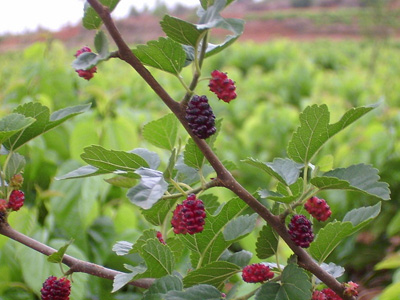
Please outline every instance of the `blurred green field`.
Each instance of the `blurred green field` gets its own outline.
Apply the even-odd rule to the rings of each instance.
[[[307,105],[327,103],[333,122],[351,107],[381,102],[380,107],[332,139],[318,156],[318,160],[329,168],[361,163],[371,164],[380,170],[381,179],[389,183],[392,191],[392,201],[384,203],[382,213],[367,230],[342,244],[328,260],[346,267],[348,275],[358,279],[367,289],[375,287],[383,288],[400,279],[398,265],[393,264],[390,270],[375,271],[373,267],[389,253],[396,253],[400,234],[400,61],[400,42],[396,41],[335,41],[322,40],[306,42],[278,40],[263,44],[240,42],[220,54],[205,60],[204,77],[216,68],[225,71],[236,82],[238,98],[229,104],[217,101],[208,90],[207,81],[200,81],[197,93],[208,95],[216,117],[223,119],[222,128],[216,143],[217,152],[222,159],[234,163],[233,171],[238,180],[252,192],[261,187],[272,187],[275,183],[254,168],[240,161],[250,156],[266,162],[286,155],[286,145],[299,122],[298,115]],[[18,214],[12,214],[10,223],[20,231],[56,247],[63,241],[74,238],[71,255],[120,270],[125,259],[118,257],[110,250],[117,240],[135,240],[140,232],[149,225],[140,218],[139,211],[125,197],[126,190],[110,186],[99,178],[57,181],[53,178],[83,165],[80,155],[85,147],[96,143],[108,149],[129,151],[135,148],[147,148],[158,153],[166,166],[169,155],[145,142],[140,133],[144,124],[166,114],[168,110],[138,75],[121,61],[114,60],[100,65],[96,76],[89,82],[78,77],[71,66],[76,49],[68,49],[57,40],[33,45],[23,51],[0,54],[0,115],[4,115],[21,103],[37,101],[55,110],[78,104],[92,103],[91,111],[77,117],[58,128],[33,141],[21,151],[27,158],[27,166],[24,173],[27,204]],[[44,256],[0,236],[0,299],[36,299],[41,284],[54,268],[47,263]],[[112,282],[77,274],[72,299],[140,299],[136,288],[130,287],[113,296],[109,296]],[[322,195],[331,206],[334,218],[341,219],[348,210],[373,203],[372,199],[359,194],[335,192]],[[184,94],[178,79],[155,70],[151,70],[173,98],[180,100]],[[189,66],[182,74],[185,81],[189,83],[191,71]],[[387,292],[379,300],[396,300]],[[231,196],[223,192],[215,191],[221,198]],[[182,129],[182,140],[187,138]]]

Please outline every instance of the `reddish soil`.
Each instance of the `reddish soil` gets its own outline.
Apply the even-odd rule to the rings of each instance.
[[[232,17],[244,19],[246,21],[245,30],[239,40],[252,40],[258,42],[263,42],[273,39],[282,38],[298,40],[310,40],[322,38],[327,39],[358,39],[363,37],[362,33],[356,24],[340,24],[317,26],[309,20],[305,19],[261,20],[246,20],[247,12],[248,13],[257,14],[257,12],[247,10],[240,5],[233,5],[234,10],[230,9],[224,14],[224,17]],[[69,47],[80,47],[87,44],[92,38],[95,32],[86,30],[79,24],[75,26],[66,27],[57,32],[40,31],[23,35],[18,35],[0,36],[0,52],[19,50],[24,48],[35,42],[57,39],[62,41]],[[128,43],[146,43],[146,41],[152,40],[164,35],[159,24],[159,18],[151,15],[141,15],[117,21],[117,26],[122,34],[126,39]],[[381,35],[394,34],[385,29],[381,30]],[[226,32],[216,30],[214,34],[225,36]]]

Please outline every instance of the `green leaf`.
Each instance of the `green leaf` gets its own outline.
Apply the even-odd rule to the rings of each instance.
[[[163,173],[159,171],[146,168],[140,168],[134,172],[141,176],[140,183],[128,191],[127,196],[133,204],[135,204],[144,209],[149,209],[159,200],[168,189],[168,183],[164,180]]]
[[[224,237],[223,232],[227,224],[233,219],[241,215],[248,206],[239,198],[234,198],[223,205],[216,215],[212,215],[208,214],[205,220],[205,224],[203,232],[193,235],[180,235],[179,238],[192,252],[191,257],[192,266],[200,267],[217,260],[222,254],[235,240],[226,241]],[[244,236],[239,237],[243,238]]]
[[[84,10],[83,25],[86,29],[90,30],[95,29],[99,29],[102,23],[102,21],[100,17],[87,1],[86,0]],[[116,6],[119,2],[119,0],[100,0],[99,2],[104,5],[108,7],[110,12],[114,10]]]
[[[145,125],[143,129],[143,136],[147,141],[160,148],[170,150],[174,148],[176,140],[178,127],[178,121],[176,117],[172,114],[168,114],[163,117],[157,120],[151,122]]]
[[[225,260],[232,263],[242,268],[248,265],[251,259],[253,254],[251,252],[244,250],[239,251],[232,254]]]
[[[258,192],[261,198],[267,198],[271,200],[283,203],[290,203],[296,200],[302,194],[303,190],[303,182],[302,178],[299,178],[296,182],[289,186],[291,193],[292,194],[288,193],[288,192],[285,185],[279,182],[277,188],[277,192],[270,191],[266,190],[261,190]]]
[[[157,41],[150,41],[145,45],[138,45],[137,48],[132,50],[135,55],[142,63],[153,67],[170,73],[176,75],[180,73],[185,64],[186,54],[181,45],[169,38],[160,37]]]
[[[198,299],[205,300],[220,300],[221,298],[221,292],[216,288],[210,285],[200,284],[195,286],[188,288],[183,291],[169,291],[165,296],[165,300],[200,300]]]
[[[258,258],[262,259],[266,259],[276,254],[277,252],[278,242],[278,238],[270,226],[265,225],[262,229],[259,234],[259,237],[257,238],[256,249],[256,253]]]
[[[88,165],[87,165],[74,170],[64,175],[58,176],[54,179],[59,180],[67,179],[82,178],[101,175],[102,175],[110,173],[110,172],[105,170],[101,170],[95,167]]]
[[[255,227],[258,214],[254,213],[256,214],[248,215],[243,215],[236,218],[229,222],[226,226],[223,232],[224,238],[226,241],[235,240],[243,236],[248,234],[253,231]]]
[[[150,287],[147,291],[145,291],[143,300],[153,300],[157,299],[162,300],[164,295],[173,290],[178,291],[182,291],[183,289],[183,284],[180,278],[176,276],[168,275],[167,275],[156,280]]]
[[[132,281],[135,276],[137,275],[145,272],[147,268],[143,266],[139,266],[133,267],[125,264],[125,267],[131,271],[131,273],[122,273],[118,274],[114,277],[112,293],[116,292],[131,281]]]
[[[17,153],[13,152],[10,157],[5,169],[5,177],[7,181],[11,179],[14,175],[19,173],[24,169],[26,162],[25,157]]]
[[[107,150],[100,146],[96,145],[94,145],[84,148],[84,153],[80,155],[84,161],[93,166],[102,170],[110,172],[124,176],[131,177],[133,172],[142,167],[148,167],[148,163],[140,156],[136,154],[123,151]],[[137,177],[133,175],[134,178]]]
[[[70,240],[69,242],[64,245],[65,246],[60,247],[60,249],[49,256],[48,255],[47,261],[53,263],[61,263],[64,255],[69,246],[72,244],[73,240]]]
[[[109,53],[108,42],[107,38],[105,34],[102,30],[99,30],[96,34],[94,41],[94,44],[97,52],[102,58],[108,57]]]
[[[248,158],[242,161],[254,166],[262,170],[275,178],[280,182],[288,186],[296,182],[300,175],[300,171],[303,167],[303,164],[299,164],[289,159],[276,158],[273,162],[264,163],[252,158]]]
[[[34,103],[30,102],[17,107],[14,111],[15,113],[24,115],[26,117],[36,119],[36,121],[32,123],[17,134],[13,135],[2,144],[7,148],[14,151],[32,139],[54,128],[69,119],[88,110],[91,105],[81,105],[70,107],[57,111],[50,115],[49,109],[37,102]]]
[[[229,262],[223,261],[215,261],[201,268],[191,271],[187,276],[183,278],[183,282],[185,287],[189,287],[193,286],[197,284],[208,284],[213,286],[219,289],[222,289],[224,282],[237,273],[242,269],[235,264]]]
[[[311,180],[312,184],[321,189],[344,189],[362,192],[368,195],[374,196],[384,200],[390,200],[390,192],[388,184],[383,182],[379,182],[378,170],[369,165],[360,164],[356,165],[353,165],[347,168],[338,168],[325,173],[320,177],[316,177]]]
[[[167,180],[167,181],[173,178],[175,164],[176,164],[178,158],[177,154],[177,150],[178,149],[174,148],[171,153],[167,167],[163,174],[165,180]]]
[[[192,138],[191,137],[185,147],[184,154],[184,163],[188,166],[198,170],[201,170],[206,160],[203,154],[196,144]]]
[[[334,135],[349,125],[368,112],[378,106],[376,105],[354,108],[346,112],[338,122],[333,124],[329,124],[330,118],[330,114],[326,105],[313,105],[306,108],[300,115],[300,126],[294,134],[288,146],[288,156],[296,162],[308,164],[324,144]]]
[[[131,188],[136,185],[137,181],[135,178],[130,178],[122,176],[114,176],[114,177],[106,179],[103,180],[116,187],[125,188]]]
[[[172,207],[174,206],[177,200],[178,199],[164,199],[163,201],[159,201],[153,205],[150,209],[142,209],[141,211],[142,215],[146,218],[147,221],[156,226],[160,226],[164,223],[167,216]]]
[[[400,268],[400,253],[396,252],[398,253],[394,253],[390,254],[385,258],[374,266],[374,270],[392,269],[396,269]]]
[[[12,113],[0,119],[0,144],[1,144],[9,138],[18,132],[22,130],[30,125],[34,122],[35,122],[35,119],[30,117],[25,117],[24,115],[16,113]]]
[[[196,46],[198,41],[205,29],[201,30],[197,29],[196,25],[185,21],[178,18],[172,17],[166,14],[163,19],[160,23],[163,30],[168,37],[181,44],[186,45],[190,45],[194,47]]]
[[[149,167],[150,168],[156,170],[159,166],[161,162],[160,158],[157,153],[144,148],[137,148],[129,152],[140,156],[141,157],[146,161]]]
[[[310,246],[309,251],[314,258],[319,262],[323,262],[338,245],[345,238],[351,235],[365,226],[375,218],[376,218],[380,211],[381,205],[379,203],[371,207],[366,207],[355,209],[347,213],[342,222],[337,221],[328,223],[324,228],[320,229],[314,241]]]
[[[262,300],[266,299],[271,300],[307,300],[311,299],[311,290],[312,286],[308,276],[306,272],[294,264],[289,264],[283,269],[281,283],[282,284],[269,282],[261,286],[261,288],[257,291],[255,299],[258,300]]]

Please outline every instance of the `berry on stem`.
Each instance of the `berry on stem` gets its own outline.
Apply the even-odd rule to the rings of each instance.
[[[41,290],[41,299],[44,300],[69,300],[69,298],[71,287],[70,282],[67,278],[63,277],[59,279],[58,278],[54,276],[49,276],[43,284],[43,286]]]
[[[87,70],[80,69],[76,71],[80,77],[85,78],[83,79],[89,80],[94,77],[94,73],[98,72],[97,71],[97,67],[95,66]],[[76,51],[75,57],[77,57],[86,52],[92,52],[92,50],[88,47],[86,46]]]
[[[199,199],[196,199],[196,195],[191,194],[181,203],[183,204],[178,204],[176,208],[173,213],[173,217],[171,221],[171,224],[174,229],[173,230],[175,234],[184,234],[188,233],[192,235],[203,231],[205,222],[206,215],[203,202]]]
[[[0,199],[0,212],[1,212],[5,213],[8,207],[7,201],[3,199]]]
[[[327,289],[323,289],[321,292],[325,295],[326,299],[327,300],[342,300],[342,298],[338,295],[331,289],[329,288],[325,288]]]
[[[249,265],[243,268],[242,273],[242,279],[246,282],[250,283],[254,283],[263,282],[273,278],[274,277],[274,273],[270,271],[269,267],[261,263],[257,263],[255,264]]]
[[[289,229],[288,233],[289,233],[292,239],[296,244],[297,245],[303,248],[305,248],[309,247],[314,238],[314,233],[313,235],[311,223],[304,215],[294,215],[291,220],[289,224]]]
[[[345,291],[344,293],[349,296],[358,296],[358,289],[359,285],[357,283],[350,281],[346,283],[344,283]]]
[[[156,235],[158,239],[160,242],[161,243],[165,245],[166,243],[163,238],[162,233],[159,231],[158,230]]]
[[[8,208],[12,209],[14,211],[18,211],[24,204],[25,197],[24,196],[24,192],[23,192],[19,190],[13,190],[10,195],[8,203]]]
[[[320,199],[316,197],[312,197],[307,200],[307,201],[304,206],[307,211],[315,218],[319,221],[325,221],[331,216],[332,212],[329,206],[325,200],[324,199]]]
[[[321,291],[316,290],[314,291],[313,292],[311,300],[327,300],[327,296]]]
[[[236,87],[233,81],[227,77],[227,74],[222,72],[218,70],[214,70],[211,74],[212,78],[209,83],[209,85],[210,91],[214,92],[217,96],[220,99],[228,103],[236,98],[237,96],[235,92]]]
[[[215,121],[215,116],[209,104],[206,96],[201,96],[195,95],[189,102],[186,111],[186,115],[185,117],[188,122],[189,126],[192,130],[195,135],[201,139],[205,139],[211,136],[216,132]]]

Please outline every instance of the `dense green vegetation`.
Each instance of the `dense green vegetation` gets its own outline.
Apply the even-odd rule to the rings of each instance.
[[[387,279],[378,285],[385,287],[398,279],[399,271],[393,275],[386,271],[372,271],[375,265],[383,260],[389,249],[396,250],[389,240],[400,233],[400,183],[400,82],[396,79],[400,73],[400,44],[396,42],[375,43],[350,41],[334,42],[327,41],[295,42],[281,40],[263,44],[247,42],[238,43],[220,55],[210,58],[204,68],[206,74],[216,68],[225,71],[236,81],[238,97],[233,106],[212,101],[214,113],[222,120],[223,131],[216,143],[216,149],[221,158],[227,161],[238,180],[251,191],[274,184],[252,167],[240,161],[251,155],[263,161],[269,161],[276,157],[285,157],[285,147],[298,123],[298,115],[306,105],[326,103],[330,109],[333,121],[351,107],[381,102],[380,107],[334,138],[317,157],[328,169],[334,167],[366,162],[379,169],[382,179],[391,185],[392,201],[384,203],[380,216],[366,231],[342,244],[328,260],[335,262],[348,268],[347,276],[355,276],[366,288],[374,286],[374,278],[385,274]],[[27,166],[24,173],[27,204],[20,213],[11,215],[9,222],[18,230],[56,248],[72,237],[75,241],[68,251],[76,257],[118,269],[126,258],[117,257],[110,249],[115,242],[121,240],[135,240],[143,229],[149,225],[139,218],[139,211],[125,197],[126,189],[113,187],[98,178],[58,181],[53,178],[83,165],[80,155],[84,147],[97,144],[109,149],[128,151],[137,148],[145,147],[158,153],[165,164],[169,160],[162,151],[145,142],[141,135],[143,126],[148,122],[169,112],[152,91],[134,72],[121,62],[114,61],[98,66],[98,73],[89,83],[78,77],[70,66],[76,49],[68,49],[58,42],[54,41],[46,44],[35,44],[22,52],[1,54],[0,83],[1,116],[5,114],[21,103],[37,101],[55,110],[77,104],[92,103],[91,111],[77,117],[25,146],[23,153],[27,158]],[[51,268],[43,255],[0,236],[0,299],[34,299]],[[111,281],[75,274],[76,282],[73,291],[72,299],[140,299],[132,286],[110,298]],[[341,219],[347,211],[356,207],[373,204],[368,197],[352,193],[330,192],[322,195],[331,205],[334,218]],[[174,77],[152,70],[171,95],[178,100],[183,96],[180,82]],[[201,81],[198,90],[199,94],[208,93],[207,81]],[[255,235],[246,238],[247,245],[255,244]],[[390,290],[379,300],[390,300]],[[189,80],[189,70],[184,70],[183,79]],[[400,265],[398,260],[388,266],[394,269]],[[216,191],[222,197],[228,191]],[[359,256],[360,248],[366,255]]]

